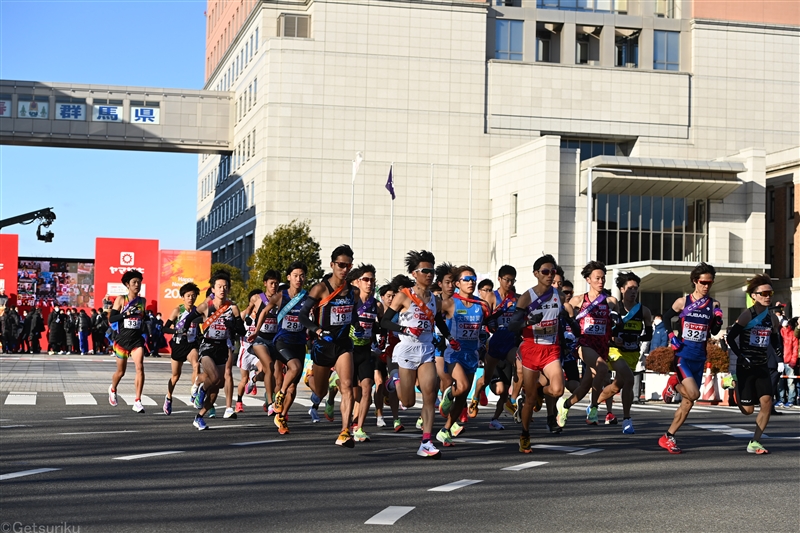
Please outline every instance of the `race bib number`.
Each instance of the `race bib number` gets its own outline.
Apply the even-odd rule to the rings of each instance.
[[[606,336],[606,320],[602,318],[598,318],[588,315],[584,318],[583,327],[583,333],[587,335]]]
[[[196,325],[193,324],[188,328],[187,333],[187,342],[192,343],[196,341],[197,337],[198,329]]]
[[[769,340],[771,333],[772,329],[762,328],[753,328],[751,331],[749,341],[750,346],[764,348],[768,347]]]
[[[686,322],[684,322],[682,334],[682,339],[685,341],[701,343],[706,341],[707,337],[708,326],[705,324],[701,324]]]
[[[296,315],[286,315],[283,320],[281,324],[281,328],[288,332],[295,333],[302,331],[302,326],[299,321],[299,317]]]
[[[513,312],[512,314],[508,313],[503,313],[497,320],[498,328],[507,328],[511,321],[513,316]]]
[[[377,318],[377,314],[373,313],[364,313],[359,316],[359,323],[363,329],[363,333],[357,334],[358,338],[369,339],[372,335],[373,326]]]
[[[223,324],[213,323],[208,329],[205,336],[211,339],[218,340],[227,338],[227,329]]]
[[[262,333],[271,334],[277,332],[278,326],[277,322],[277,318],[272,316],[268,316],[270,317],[266,317],[264,323],[262,324],[261,331]]]
[[[557,336],[557,327],[558,321],[556,319],[552,320],[542,321],[533,327],[534,338],[535,342],[542,344],[554,344]]]
[[[457,340],[478,340],[479,336],[480,328],[480,323],[471,323],[459,322],[457,326],[457,334],[456,336]]]
[[[125,318],[122,326],[126,329],[141,329],[142,323],[142,317],[132,317],[130,318]]]
[[[330,326],[342,326],[350,323],[352,319],[353,305],[343,305],[341,306],[332,306],[330,313]]]

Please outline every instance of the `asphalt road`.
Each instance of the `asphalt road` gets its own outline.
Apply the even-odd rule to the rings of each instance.
[[[418,410],[404,412],[405,431],[399,434],[374,427],[374,417],[367,421],[371,441],[347,450],[334,445],[340,422],[311,424],[304,407],[296,405],[290,414],[291,435],[280,436],[263,410],[250,405],[236,420],[210,419],[207,432],[192,428],[193,409],[178,402],[169,418],[152,406],[146,414],[135,414],[124,402],[112,409],[103,393],[91,393],[98,405],[66,405],[63,392],[38,392],[35,405],[8,405],[8,393],[0,382],[0,533],[23,530],[24,526],[62,526],[62,532],[217,531],[495,531],[509,528],[520,531],[688,531],[797,532],[800,494],[800,409],[772,419],[763,442],[772,453],[764,456],[747,455],[745,430],[752,430],[754,419],[729,408],[705,407],[692,414],[676,438],[684,453],[672,456],[655,443],[672,418],[671,406],[652,405],[634,412],[636,435],[622,435],[620,426],[587,427],[576,409],[562,435],[546,434],[543,415],[535,418],[532,434],[533,446],[559,446],[567,448],[537,448],[529,455],[518,453],[518,426],[505,416],[505,431],[488,430],[489,408],[470,422],[455,447],[444,449],[440,461],[418,458],[419,432],[412,429]],[[17,477],[6,476],[38,469],[56,469]],[[464,480],[457,489],[440,487]]]

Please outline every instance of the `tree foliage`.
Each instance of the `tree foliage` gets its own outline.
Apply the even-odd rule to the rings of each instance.
[[[272,269],[277,270],[281,275],[281,281],[285,281],[285,271],[293,261],[304,261],[308,267],[307,283],[309,286],[319,281],[324,274],[320,260],[320,244],[311,236],[310,220],[299,221],[295,219],[289,223],[277,226],[273,232],[265,236],[260,247],[256,251],[247,263],[251,268],[248,283],[248,290],[263,288],[262,278],[266,271]]]
[[[219,271],[223,271],[227,272],[231,280],[231,287],[229,297],[242,311],[247,307],[248,302],[247,295],[249,291],[245,286],[242,276],[241,270],[228,264],[222,263],[212,263],[211,270],[212,275]],[[197,301],[201,301],[206,294],[202,293]],[[205,291],[205,287],[200,287],[201,291]]]

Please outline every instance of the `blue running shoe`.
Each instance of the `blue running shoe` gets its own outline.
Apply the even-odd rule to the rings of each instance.
[[[207,426],[204,420],[200,415],[196,415],[193,422],[193,426],[197,428],[199,430],[203,430],[207,429]]]
[[[198,409],[202,408],[206,395],[206,393],[202,385],[198,387],[197,392],[194,399],[194,407]]]
[[[631,418],[629,418],[623,420],[623,426],[622,433],[625,434],[633,434],[635,433]]]
[[[209,418],[214,418],[216,417],[216,413],[215,406],[212,405],[211,409],[208,410],[208,414]]]

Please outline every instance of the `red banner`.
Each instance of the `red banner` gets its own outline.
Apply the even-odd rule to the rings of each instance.
[[[190,282],[196,283],[201,291],[200,297],[204,296],[210,276],[211,260],[211,252],[207,251],[167,250],[160,250],[160,272],[158,298],[158,309],[166,319],[172,310],[183,302],[179,292],[181,286]]]
[[[0,234],[0,294],[4,293],[9,299],[6,305],[16,306],[18,290],[17,281],[18,249],[18,235],[14,234]]]
[[[157,307],[159,280],[159,240],[139,239],[96,238],[95,265],[95,302],[99,306],[105,298],[112,300],[121,295],[126,294],[127,290],[121,281],[122,275],[128,270],[137,270],[143,274],[143,281],[140,295],[147,300],[147,308],[155,311]]]

